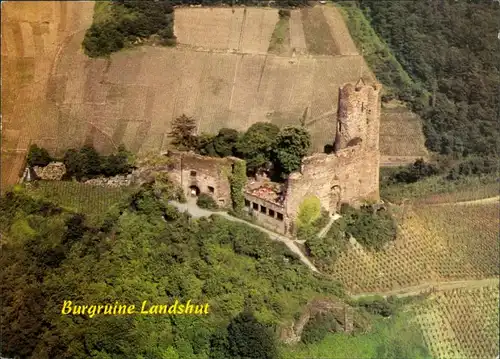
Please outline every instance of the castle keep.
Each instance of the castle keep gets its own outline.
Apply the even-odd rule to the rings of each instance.
[[[256,218],[261,225],[280,233],[295,233],[294,225],[300,206],[304,199],[313,196],[319,198],[322,208],[333,214],[338,211],[342,203],[356,205],[366,200],[379,201],[379,164],[380,158],[379,145],[380,105],[381,84],[366,85],[361,79],[356,85],[350,83],[340,87],[336,132],[335,137],[332,141],[333,153],[317,153],[303,159],[300,170],[290,174],[286,183],[282,184],[274,183],[267,180],[249,180],[244,190],[245,206]],[[171,179],[180,184],[188,196],[197,195],[200,191],[213,195],[215,200],[222,206],[227,206],[230,202],[230,185],[228,176],[235,161],[242,161],[232,157],[220,159],[206,157],[189,153],[171,153],[174,159],[174,164],[171,169]]]

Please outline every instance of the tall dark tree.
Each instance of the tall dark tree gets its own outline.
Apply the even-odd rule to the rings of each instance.
[[[232,320],[228,328],[228,336],[229,348],[233,358],[238,359],[272,359],[277,358],[277,353],[275,339],[273,333],[264,325],[259,322],[250,311],[245,310]]]
[[[197,140],[195,135],[196,129],[196,122],[194,118],[186,116],[184,114],[174,120],[172,124],[172,129],[170,135],[172,138],[172,144],[181,150],[191,150],[196,148]]]

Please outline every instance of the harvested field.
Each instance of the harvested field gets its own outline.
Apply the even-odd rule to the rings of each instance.
[[[107,151],[121,142],[135,151],[159,150],[167,147],[171,121],[182,114],[195,117],[198,122],[198,131],[212,133],[223,127],[232,127],[242,131],[257,121],[270,121],[280,125],[297,124],[306,107],[311,107],[311,126],[317,151],[333,138],[338,91],[338,87],[345,82],[357,80],[359,72],[345,69],[366,65],[361,57],[326,57],[322,58],[300,57],[294,58],[266,55],[235,54],[219,52],[194,51],[185,49],[143,47],[111,55],[111,60],[89,60],[81,53],[71,56],[71,62],[64,59],[55,67],[55,75],[60,79],[53,91],[61,94],[62,98],[58,105],[60,118],[65,120],[66,130],[61,129],[61,147],[67,146],[69,141],[84,143],[87,125],[75,122],[82,119],[98,129],[103,138],[114,139],[104,145],[94,141],[96,147]],[[79,43],[76,39],[68,44],[76,49]],[[124,68],[133,69],[129,73]]]
[[[1,49],[2,61],[2,167],[1,186],[15,183],[31,140],[52,150],[57,149],[58,112],[53,103],[47,101],[46,95],[50,88],[52,67],[59,50],[68,38],[79,31],[84,30],[90,25],[93,6],[92,2],[2,2],[2,45]],[[56,93],[54,99],[58,100]]]
[[[304,8],[300,10],[308,53],[316,55],[339,55],[341,54],[330,30],[330,26],[326,20],[322,7],[315,7],[311,8]]]
[[[246,15],[243,24],[241,39],[241,43],[239,51],[245,53],[258,53],[263,54],[267,53],[271,39],[271,36],[274,30],[275,26],[279,19],[277,9],[246,8]]]
[[[300,9],[291,11],[291,15],[289,20],[290,24],[290,45],[292,49],[297,54],[307,54],[307,48],[305,36],[303,27],[302,22]]]
[[[498,203],[484,205],[424,206],[401,209],[398,238],[383,251],[376,253],[366,251],[358,245],[352,245],[343,253],[330,269],[332,277],[342,282],[351,293],[380,292],[416,285],[427,282],[436,282],[454,280],[481,279],[498,275],[499,247],[498,234]]]
[[[201,49],[228,50],[246,53],[258,53],[263,54],[267,52],[273,31],[278,19],[278,11],[274,9],[252,8],[180,8],[175,10],[175,21],[174,30],[179,44]]]
[[[324,13],[325,18],[330,28],[330,32],[335,42],[339,54],[346,55],[358,55],[359,53],[354,42],[344,21],[342,15],[336,7],[324,6],[322,9]]]
[[[466,358],[475,359],[494,358],[498,353],[499,347],[498,343],[499,329],[499,286],[495,285],[469,289],[456,289],[435,293],[425,300],[421,305],[417,305],[414,309],[416,314],[415,319],[420,326],[422,330],[426,344],[434,358],[442,359],[455,358]]]

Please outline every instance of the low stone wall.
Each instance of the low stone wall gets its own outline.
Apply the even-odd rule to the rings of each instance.
[[[42,167],[36,166],[34,167],[34,171],[37,177],[43,180],[61,180],[66,173],[66,168],[63,162],[51,162],[46,166]]]
[[[127,174],[129,175],[119,175],[112,177],[99,177],[84,181],[83,183],[87,184],[100,186],[117,187],[130,186],[132,182],[132,174]]]

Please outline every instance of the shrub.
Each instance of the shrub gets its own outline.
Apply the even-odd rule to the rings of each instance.
[[[355,304],[362,307],[370,313],[372,314],[379,315],[385,317],[389,317],[394,314],[395,310],[395,306],[390,303],[383,297],[376,296],[374,297],[366,297],[359,299]]]
[[[317,313],[314,317],[310,319],[304,327],[301,337],[302,342],[306,344],[314,343],[320,341],[330,332],[334,332],[338,329],[339,325],[335,317],[330,313]]]
[[[84,52],[90,57],[97,57],[109,55],[111,53],[120,50],[124,45],[125,37],[117,28],[116,24],[108,22],[109,23],[97,24],[92,24],[86,33],[83,42]]]
[[[198,207],[205,209],[213,210],[218,209],[218,207],[215,201],[210,195],[205,193],[201,193],[198,197],[197,202]]]
[[[364,206],[359,209],[355,209],[347,205],[343,205],[341,211],[346,222],[346,232],[353,236],[361,244],[370,249],[381,250],[385,244],[395,238],[397,231],[396,223],[390,212],[386,210],[381,210],[377,211],[371,206]]]
[[[391,183],[412,183],[416,182],[421,179],[435,175],[439,174],[439,168],[433,164],[427,163],[422,159],[418,159],[412,164],[402,168],[398,171],[394,173],[388,178]]]
[[[291,15],[291,13],[289,9],[280,9],[278,13],[280,18],[289,18]]]
[[[305,198],[299,206],[299,212],[297,216],[297,223],[296,223],[299,228],[301,227],[310,225],[317,219],[321,216],[321,204],[319,198],[315,196],[310,196]]]
[[[27,158],[27,162],[29,166],[39,166],[43,167],[49,164],[52,160],[52,159],[47,150],[43,148],[38,147],[36,144],[30,146]]]
[[[244,199],[243,190],[247,180],[246,171],[246,163],[243,161],[239,161],[234,164],[233,173],[229,176],[231,192],[231,197],[233,209],[237,212],[243,211],[244,205]]]

